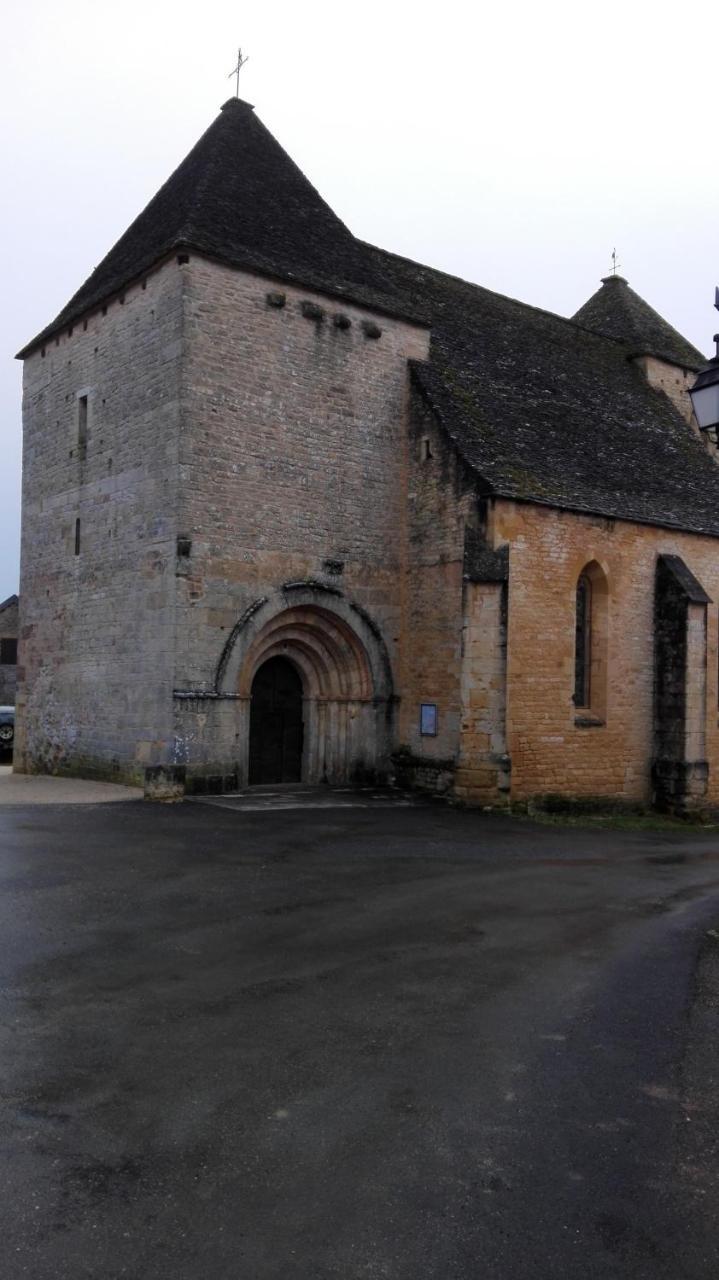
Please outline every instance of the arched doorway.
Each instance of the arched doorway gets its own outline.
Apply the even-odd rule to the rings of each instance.
[[[290,582],[276,592],[251,604],[232,630],[218,664],[215,686],[237,750],[237,771],[242,785],[268,779],[258,762],[270,748],[258,747],[260,692],[254,681],[271,660],[280,658],[290,665],[302,689],[302,744],[300,774],[295,757],[295,781],[311,784],[377,781],[389,772],[393,735],[394,701],[390,660],[379,628],[362,607],[347,600],[337,588],[327,588],[316,582]],[[229,710],[235,719],[230,729]]]
[[[249,756],[249,784],[289,783],[300,782],[302,775],[303,724],[303,684],[296,667],[284,656],[275,656],[264,662],[257,671],[252,682],[250,713]]]

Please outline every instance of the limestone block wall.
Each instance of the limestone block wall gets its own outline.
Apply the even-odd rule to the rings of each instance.
[[[689,389],[696,379],[696,370],[688,370],[653,356],[638,356],[635,362],[650,385],[668,396],[679,411],[694,428],[697,434],[701,434],[694,418]]]
[[[0,640],[17,641],[19,628],[19,607],[17,597],[11,597],[0,609]],[[16,662],[2,661],[2,655],[0,652],[0,705],[14,705],[16,694]]]
[[[401,581],[406,551],[405,519],[409,385],[407,359],[427,357],[429,337],[425,329],[291,286],[234,271],[191,254],[183,269],[186,355],[183,367],[178,534],[187,538],[186,553],[178,560],[175,688],[201,695],[213,691],[219,658],[232,630],[248,608],[293,582],[316,582],[363,609],[378,629],[389,654],[394,687],[400,686],[404,627]],[[200,709],[201,701],[177,698],[176,703],[177,759],[191,770],[210,768],[207,725],[212,725],[213,770],[223,761],[239,761],[240,775],[245,768],[243,710],[227,705]]]
[[[33,352],[24,364],[23,522],[21,552],[22,623],[16,763],[26,771],[61,771],[141,780],[146,766],[165,762],[172,754],[172,683],[180,368],[183,322],[181,269],[174,259],[120,296]]]
[[[702,709],[692,706],[692,730],[703,740],[709,767],[707,803],[719,804],[719,720],[717,658],[719,595],[719,545],[716,540],[695,535],[498,500],[495,515],[496,538],[511,541],[508,609],[507,700],[507,746],[511,759],[512,799],[520,800],[547,793],[619,797],[645,803],[650,802],[653,743],[654,633],[653,617],[657,555],[679,554],[711,598],[706,615],[706,636],[695,647],[700,663],[707,657]],[[607,583],[606,707],[602,718],[578,715],[572,699],[574,688],[575,602],[577,579],[583,568],[594,561],[600,566]]]
[[[410,428],[407,493],[407,567],[404,604],[407,621],[407,640],[403,655],[399,745],[408,750],[414,767],[404,771],[419,784],[442,790],[451,786],[459,750],[462,703],[462,607],[464,580],[464,532],[467,521],[477,519],[476,483],[419,393],[413,392]],[[437,735],[427,736],[421,733],[420,708],[423,703],[437,706]]]
[[[506,706],[507,590],[505,582],[469,583],[465,587],[463,614],[462,713],[459,760],[455,780],[455,796],[468,803],[494,806],[508,801],[511,786],[510,759],[507,753],[506,730]]]

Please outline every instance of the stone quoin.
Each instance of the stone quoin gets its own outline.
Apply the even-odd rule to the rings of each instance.
[[[365,244],[338,219],[245,102],[233,99],[60,315],[24,348],[24,461],[16,768],[144,783],[149,796],[234,789],[251,781],[352,782],[393,778],[473,804],[502,805],[548,794],[650,803],[679,812],[719,805],[718,641],[719,559],[716,459],[692,420],[687,390],[703,357],[616,275],[569,321]]]

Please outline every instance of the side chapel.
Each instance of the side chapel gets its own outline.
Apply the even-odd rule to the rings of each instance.
[[[610,276],[572,319],[561,318],[361,242],[339,220],[246,103],[234,98],[54,321],[24,347],[24,470],[16,768],[145,783],[148,794],[232,790],[254,783],[337,783],[394,778],[474,804],[493,806],[550,794],[652,803],[678,812],[719,805],[718,611],[719,597],[719,480],[714,450],[695,426],[687,390],[704,358],[618,276]]]

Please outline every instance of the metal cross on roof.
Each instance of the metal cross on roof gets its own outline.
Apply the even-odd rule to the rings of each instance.
[[[621,264],[618,263],[617,256],[617,252],[615,247],[612,252],[612,262],[611,275],[616,276]]]
[[[239,76],[242,68],[248,59],[248,56],[243,57],[242,50],[240,47],[238,50],[238,57],[236,66],[229,74],[227,78],[231,78],[233,75],[236,76],[236,97],[239,97]]]

